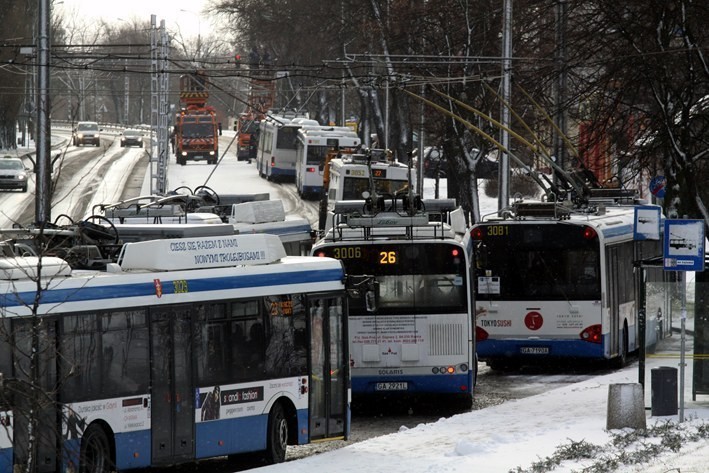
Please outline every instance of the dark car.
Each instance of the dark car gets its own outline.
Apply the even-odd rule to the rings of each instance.
[[[143,147],[143,135],[141,131],[134,129],[127,129],[122,132],[120,142],[120,146],[123,147],[130,146],[134,146]]]
[[[74,130],[72,140],[72,144],[76,146],[91,144],[96,146],[100,146],[100,132],[101,130],[97,122],[91,122],[85,121],[83,122],[79,122]]]
[[[19,189],[23,192],[26,192],[28,188],[29,169],[25,167],[21,159],[13,157],[7,156],[0,159],[0,188],[5,189]]]

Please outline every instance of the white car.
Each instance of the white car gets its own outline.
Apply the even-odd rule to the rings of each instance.
[[[4,158],[0,158],[0,189],[19,189],[23,192],[27,192],[29,175],[30,170],[26,168],[20,158],[5,156]]]

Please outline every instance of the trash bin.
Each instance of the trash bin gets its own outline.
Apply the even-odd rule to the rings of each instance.
[[[652,416],[659,416],[676,415],[678,411],[677,369],[672,367],[660,367],[651,369],[651,412]]]

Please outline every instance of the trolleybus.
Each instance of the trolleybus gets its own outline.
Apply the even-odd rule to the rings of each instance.
[[[592,200],[581,209],[558,202],[515,202],[509,211],[487,218],[472,227],[471,234],[475,243],[474,278],[477,309],[476,335],[478,356],[494,369],[513,369],[521,364],[557,361],[565,359],[608,360],[619,366],[625,364],[628,354],[640,348],[641,339],[637,313],[639,286],[635,270],[637,260],[663,255],[660,241],[648,240],[633,242],[634,205],[614,200]],[[658,307],[647,307],[646,345],[651,345],[670,327],[658,323]],[[650,268],[647,279],[663,279],[662,270]]]
[[[454,200],[422,200],[408,198],[407,202],[379,198],[375,203],[363,201],[336,201],[333,215],[328,219],[332,224],[324,237],[313,246],[312,255],[341,259],[350,278],[359,278],[360,291],[350,291],[348,324],[353,395],[360,397],[382,395],[387,397],[441,395],[449,396],[456,406],[467,407],[471,405],[477,366],[472,314],[473,302],[470,285],[469,268],[470,241],[462,211],[456,208]]]
[[[292,120],[284,116],[274,115],[269,115],[266,119],[261,121],[260,125],[259,138],[256,161],[256,165],[260,176],[269,180],[294,181],[296,173],[296,139],[297,131],[304,125],[318,125],[316,120]]]
[[[87,471],[98,473],[174,465],[247,452],[262,452],[270,462],[284,461],[287,445],[348,436],[348,371],[343,266],[338,260],[287,256],[280,241],[275,235],[233,235],[202,238],[165,239],[125,244],[116,262],[106,264],[106,271],[75,270],[59,257],[13,256],[9,245],[0,259],[0,370],[4,379],[0,393],[0,471],[23,471],[31,458],[38,472]],[[35,439],[34,448],[28,452],[29,439]]]
[[[378,159],[369,160],[365,154],[346,154],[330,161],[330,170],[328,188],[328,210],[333,210],[335,202],[342,200],[361,200],[364,192],[372,193],[371,184],[375,186],[374,191],[379,195],[394,195],[406,191],[410,185],[416,185],[416,175],[415,170],[400,162],[386,160],[384,154]]]
[[[303,127],[298,131],[297,138],[296,163],[296,187],[298,192],[302,197],[314,200],[320,200],[323,189],[323,176],[326,164],[326,159],[329,153],[334,150],[352,150],[362,144],[358,135],[346,127]]]

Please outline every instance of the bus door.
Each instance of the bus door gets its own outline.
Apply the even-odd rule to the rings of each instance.
[[[613,356],[618,353],[619,308],[619,276],[619,262],[618,247],[610,247],[608,250],[606,275],[607,274],[607,300],[609,311],[609,320],[610,322],[608,339],[609,355]]]
[[[348,370],[345,357],[347,344],[343,314],[343,302],[341,298],[309,299],[309,308],[311,343],[311,377],[309,395],[310,429],[310,440],[345,436],[347,391],[349,384]]]
[[[195,413],[192,377],[192,360],[191,313],[188,308],[168,307],[151,308],[151,378],[152,382],[151,411],[152,465],[158,465],[194,459],[194,423]]]
[[[57,457],[58,434],[57,429],[59,412],[54,409],[56,396],[56,330],[53,321],[44,320],[38,329],[37,337],[32,337],[31,320],[18,321],[13,327],[15,340],[14,360],[15,364],[14,382],[7,382],[11,385],[16,383],[12,400],[14,404],[13,417],[13,437],[14,459],[16,471],[23,471],[31,454],[34,462],[35,471],[39,473],[58,471]],[[33,384],[29,353],[37,353],[39,357],[38,364],[34,372],[43,394],[32,393],[29,387]],[[33,452],[29,452],[30,424],[28,414],[34,412],[36,421],[34,437],[36,442]],[[11,332],[5,332],[2,337],[11,336]]]

